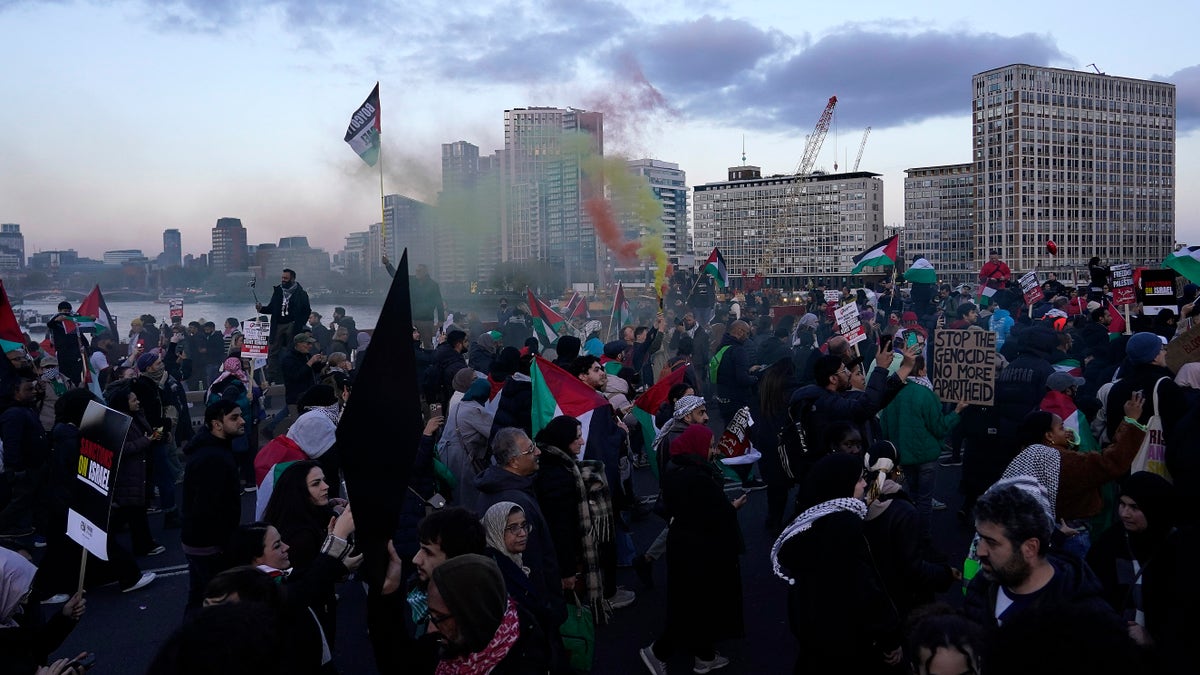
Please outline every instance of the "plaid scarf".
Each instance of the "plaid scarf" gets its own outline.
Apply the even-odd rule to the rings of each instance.
[[[485,675],[491,672],[508,654],[520,637],[520,623],[515,602],[509,597],[507,608],[492,640],[480,651],[448,659],[442,659],[437,666],[435,675]]]
[[[577,503],[583,556],[584,579],[587,591],[587,599],[595,612],[599,612],[602,605],[603,591],[598,544],[613,541],[613,508],[603,463],[596,460],[577,461],[563,450],[551,445],[540,445],[542,452],[563,460],[570,468],[575,479],[578,498]]]

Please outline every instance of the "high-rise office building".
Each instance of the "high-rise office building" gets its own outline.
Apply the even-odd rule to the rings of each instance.
[[[587,155],[603,155],[603,117],[601,113],[548,107],[507,109],[504,114],[505,149],[501,157],[502,171],[500,185],[501,209],[501,253],[504,261],[540,260],[562,270],[565,281],[595,282],[599,280],[598,259],[600,247],[592,221],[585,209],[585,201],[594,194],[602,197],[603,185],[584,178],[582,163]]]
[[[223,217],[218,219],[215,226],[212,230],[212,247],[209,264],[213,270],[226,273],[247,271],[249,263],[247,244],[247,231],[238,218]]]
[[[0,224],[0,269],[11,270],[24,269],[26,265],[24,236],[20,231],[20,225],[12,223]]]
[[[904,184],[905,208],[900,250],[907,264],[917,255],[923,256],[934,266],[940,279],[952,283],[962,283],[976,279],[979,267],[976,261],[974,165],[970,163],[908,168]]]
[[[163,252],[159,259],[159,265],[162,267],[178,267],[182,266],[182,253],[181,234],[179,230],[173,228],[163,230]]]
[[[853,267],[852,257],[883,238],[883,183],[879,174],[868,172],[828,174],[762,176],[759,166],[730,167],[727,181],[704,184],[694,187],[695,248],[698,258],[719,247],[732,278],[762,274],[765,284],[786,289],[799,288],[810,282],[846,279]]]
[[[646,178],[651,192],[662,207],[661,221],[652,227],[662,238],[663,248],[669,260],[678,260],[679,254],[690,254],[690,242],[687,231],[688,217],[689,191],[686,185],[686,172],[680,169],[678,164],[654,159],[635,159],[627,162],[629,172]],[[614,257],[610,252],[605,252],[606,265],[619,280],[632,284],[644,281],[646,276],[652,273],[656,266],[654,262],[643,260],[638,267],[631,267]],[[627,240],[640,239],[652,231],[630,213],[630,205],[620,203],[620,199],[614,196],[614,207],[621,212],[624,235]]]
[[[432,216],[437,230],[441,233],[436,240],[437,255],[436,266],[431,266],[431,272],[441,283],[465,287],[474,282],[487,283],[499,259],[500,206],[499,187],[499,171],[492,168],[494,163],[486,156],[481,160],[478,147],[464,140],[442,145],[442,190]]]
[[[998,249],[1014,271],[1051,270],[1069,271],[1083,268],[1092,255],[1107,261],[1157,266],[1173,248],[1175,229],[1175,166],[1176,90],[1173,84],[1015,63],[980,73],[972,77],[974,162],[976,177],[976,260],[986,260],[988,250]],[[1046,240],[1056,241],[1060,253],[1055,257],[1046,252]]]
[[[124,249],[120,250],[111,250],[103,252],[103,262],[107,265],[120,265],[137,260],[145,260],[146,257],[140,249]]]
[[[432,224],[431,213],[433,208],[428,204],[399,194],[385,195],[383,218],[384,227],[381,233],[381,249],[390,259],[393,264],[398,264],[402,253],[407,247],[410,275],[414,272],[417,266],[423,264],[427,266],[432,276],[436,279],[437,249],[438,234]]]

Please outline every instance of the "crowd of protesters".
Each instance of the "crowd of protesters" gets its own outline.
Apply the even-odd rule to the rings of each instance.
[[[639,594],[616,584],[617,568],[632,566],[646,591],[654,589],[656,561],[665,557],[666,619],[652,643],[630,648],[649,672],[709,672],[730,666],[718,643],[745,637],[741,574],[742,556],[770,558],[797,648],[796,673],[1191,672],[1186,614],[1195,593],[1184,579],[1198,539],[1188,502],[1199,466],[1194,438],[1200,414],[1200,364],[1166,367],[1169,343],[1192,328],[1197,288],[1181,287],[1177,313],[1148,316],[1135,307],[1128,332],[1095,260],[1089,286],[1078,290],[1047,278],[1042,302],[1028,308],[997,253],[980,272],[980,293],[931,284],[880,284],[868,290],[812,288],[783,313],[771,291],[719,292],[708,276],[675,284],[663,311],[641,310],[645,323],[611,327],[585,318],[550,346],[533,337],[529,307],[501,300],[493,331],[475,315],[448,312],[436,283],[419,267],[411,285],[414,325],[411,343],[384,347],[414,351],[425,424],[402,495],[398,527],[386,546],[386,569],[362,570],[352,506],[343,496],[337,430],[371,337],[338,307],[327,326],[290,269],[259,311],[271,317],[270,354],[263,369],[242,360],[239,321],[162,325],[147,315],[135,320],[124,344],[103,333],[87,340],[70,326],[71,306],[60,306],[46,344],[8,352],[0,414],[4,480],[0,514],[0,641],[7,673],[83,672],[54,653],[86,607],[75,585],[80,548],[64,535],[84,409],[95,399],[133,419],[114,483],[112,526],[129,528],[131,549],[109,537],[109,561],[89,566],[86,587],[115,582],[132,593],[156,580],[139,562],[166,550],[152,535],[148,519],[161,512],[164,528],[178,527],[189,573],[184,623],[167,641],[148,672],[334,673],[339,585],[356,573],[378,575],[367,601],[367,621],[376,664],[383,673],[571,673],[589,669],[589,625],[617,621]],[[991,407],[940,401],[931,378],[933,335],[946,328],[996,332],[1000,366]],[[534,361],[541,356],[608,401],[583,420],[563,414],[534,429]],[[938,550],[932,526],[939,474],[961,467],[959,523],[975,537],[968,551]],[[760,460],[752,466],[724,466],[719,448],[723,428],[746,410]],[[738,513],[754,490],[766,490],[769,550],[747,550]],[[650,421],[632,411],[639,394],[672,375],[678,381]],[[835,307],[855,301],[866,339],[852,346],[835,323]],[[643,551],[632,544],[631,521],[652,514],[662,519],[661,535]],[[650,472],[658,489],[636,495],[634,471]],[[257,501],[252,522],[242,518],[241,498],[251,491]],[[266,391],[282,384],[283,404],[267,411]],[[52,620],[43,623],[40,608],[62,604]],[[1154,443],[1165,452],[1158,462],[1145,458]],[[188,392],[203,392],[199,408],[189,405]]]

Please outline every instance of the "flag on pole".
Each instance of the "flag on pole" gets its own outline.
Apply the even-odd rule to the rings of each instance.
[[[1054,391],[1048,391],[1039,407],[1043,411],[1052,413],[1059,416],[1063,421],[1063,426],[1074,434],[1075,441],[1080,452],[1099,452],[1100,448],[1083,413],[1078,409],[1073,399],[1065,393]]]
[[[654,443],[658,430],[655,424],[655,415],[664,402],[668,400],[670,389],[674,386],[683,382],[687,371],[687,367],[681,367],[673,371],[635,399],[633,413],[638,421],[643,437],[644,445],[652,472],[657,478],[659,470],[659,466]]]
[[[98,335],[106,332],[114,339],[119,339],[115,321],[110,313],[100,289],[97,284],[85,298],[76,310],[79,316],[80,329],[84,332],[92,332]],[[84,318],[91,318],[91,326]]]
[[[998,289],[990,287],[985,284],[981,284],[979,287],[979,291],[976,300],[976,304],[981,304],[983,299],[986,298],[989,300],[994,296]]]
[[[383,570],[387,563],[386,543],[395,531],[401,506],[407,495],[411,471],[424,424],[421,416],[417,366],[413,349],[396,349],[399,344],[411,344],[412,326],[408,253],[404,250],[361,365],[356,370],[355,382],[336,432],[339,456],[347,485],[347,497],[353,502],[356,527],[356,548],[367,556],[366,569]],[[386,443],[380,435],[386,431]]]
[[[1168,255],[1163,262],[1164,266],[1174,270],[1194,283],[1200,283],[1200,246],[1188,246],[1180,249]]]
[[[861,253],[853,257],[854,267],[850,274],[859,274],[864,267],[871,267],[894,266],[898,255],[898,234],[877,243]]]
[[[702,272],[711,275],[722,289],[727,288],[729,279],[728,270],[724,258],[717,247],[714,247],[706,261]]]
[[[2,280],[0,280],[0,347],[5,353],[17,350],[25,351],[25,339],[14,313]]]
[[[568,319],[575,318],[590,318],[586,299],[583,295],[576,291],[565,306],[563,313]]]
[[[618,283],[617,289],[614,295],[613,307],[610,315],[609,328],[610,337],[615,331],[619,331],[621,327],[632,322],[632,315],[623,290],[623,284]]]
[[[904,278],[909,281],[915,283],[924,283],[931,284],[936,283],[937,279],[936,271],[930,262],[922,256],[915,259],[910,267],[904,274]]]
[[[352,116],[344,139],[366,164],[373,167],[377,163],[380,151],[380,135],[381,131],[379,86],[377,82],[374,88],[368,97]]]
[[[565,326],[565,320],[547,304],[536,296],[527,287],[527,299],[533,324],[534,336],[538,339],[540,348],[548,347],[554,344]]]

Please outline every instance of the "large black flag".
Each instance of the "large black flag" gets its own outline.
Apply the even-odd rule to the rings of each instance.
[[[386,542],[393,534],[409,482],[410,472],[423,429],[412,335],[413,330],[407,255],[404,251],[364,358],[358,367],[350,397],[337,429],[337,444],[356,525],[356,549],[367,555],[368,570],[382,570],[376,566],[387,561]]]

